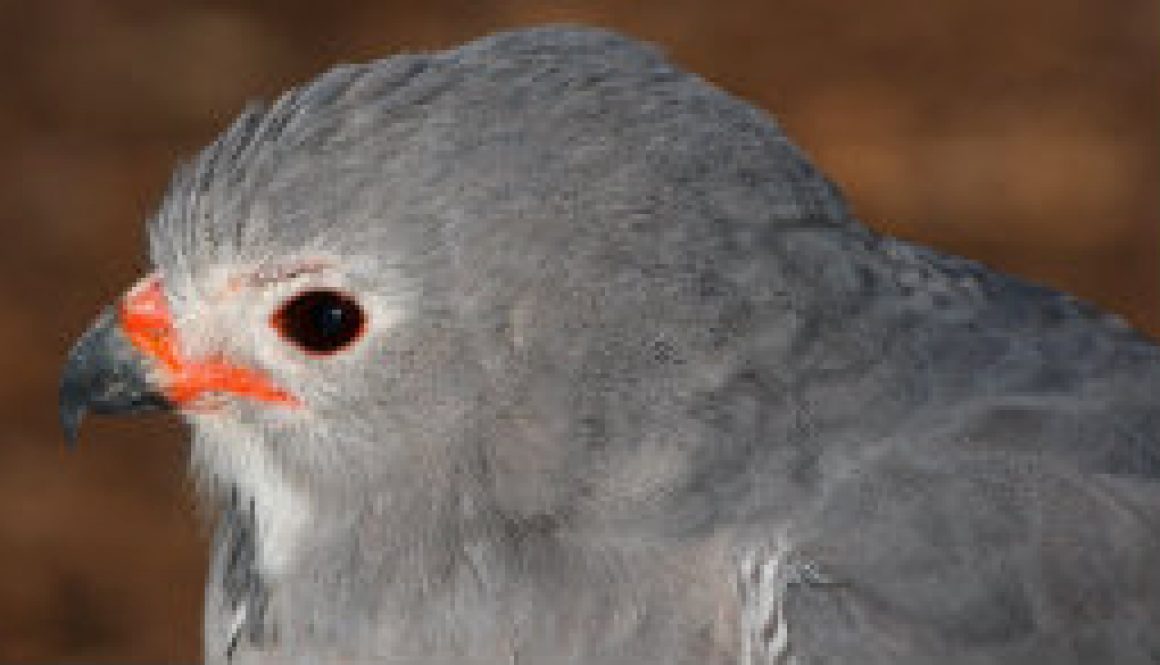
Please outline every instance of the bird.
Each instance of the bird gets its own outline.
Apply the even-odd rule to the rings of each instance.
[[[190,473],[214,530],[203,623],[205,663],[810,664],[1160,663],[1160,350],[1122,320],[1070,296],[868,228],[771,115],[678,67],[658,48],[598,27],[544,26],[495,33],[447,50],[339,66],[263,105],[255,104],[175,174],[148,226],[150,267],[75,343],[61,376],[60,417],[70,443],[87,413],[177,412],[191,432]]]

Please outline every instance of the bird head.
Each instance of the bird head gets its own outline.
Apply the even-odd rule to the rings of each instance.
[[[778,344],[775,331],[754,337],[754,310],[779,306],[787,291],[768,241],[778,222],[836,224],[846,214],[834,191],[764,115],[672,67],[653,49],[605,32],[545,28],[495,36],[450,52],[339,68],[261,108],[253,108],[176,175],[149,228],[152,270],[102,315],[70,355],[61,386],[61,418],[72,439],[84,414],[176,408],[193,426],[195,464],[212,483],[264,487],[272,477],[312,503],[362,501],[381,495],[421,497],[414,505],[487,506],[507,515],[575,520],[625,506],[655,506],[679,482],[688,482],[689,461],[716,443],[711,404],[697,417],[693,403],[760,346]]]

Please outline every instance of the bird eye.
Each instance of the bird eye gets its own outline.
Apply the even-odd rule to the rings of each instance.
[[[283,337],[306,352],[317,355],[327,355],[344,349],[360,337],[365,327],[365,315],[361,307],[351,296],[332,290],[308,290],[294,296],[285,302],[272,317],[272,325]]]

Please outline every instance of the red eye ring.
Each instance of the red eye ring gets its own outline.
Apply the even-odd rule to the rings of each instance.
[[[348,294],[332,289],[308,289],[288,298],[271,317],[271,325],[281,337],[309,355],[326,356],[344,350],[360,338],[365,331],[367,318],[363,309],[353,297]]]

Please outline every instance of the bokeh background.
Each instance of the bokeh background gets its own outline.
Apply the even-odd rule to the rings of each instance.
[[[1152,0],[877,0],[611,0],[535,2],[516,0],[162,2],[157,0],[0,0],[0,225],[0,588],[0,662],[195,662],[199,657],[200,603],[206,544],[183,473],[184,452],[179,425],[166,419],[89,423],[80,451],[67,454],[55,423],[56,375],[70,341],[98,310],[137,276],[144,265],[142,223],[162,191],[172,165],[212,138],[248,100],[265,98],[338,62],[370,59],[405,50],[441,48],[500,28],[544,22],[580,22],[610,26],[664,45],[678,62],[771,111],[846,191],[859,215],[873,227],[940,246],[1096,301],[1154,335],[1160,334],[1160,153],[1156,126],[1160,115],[1160,4]]]

